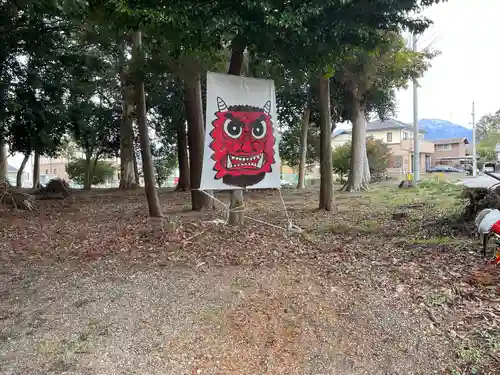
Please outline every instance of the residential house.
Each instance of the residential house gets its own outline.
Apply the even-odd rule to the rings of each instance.
[[[66,165],[68,164],[68,160],[62,157],[58,158],[40,157],[40,175],[45,175],[51,178],[59,178],[68,181],[70,180],[68,175],[66,171]]]
[[[450,165],[455,167],[459,167],[464,164],[470,163],[472,158],[469,146],[469,141],[464,137],[459,138],[453,138],[437,140],[433,141],[435,150],[434,165]]]
[[[71,181],[66,170],[66,167],[69,162],[69,160],[63,157],[57,158],[40,157],[40,181],[45,182],[51,179],[55,178],[59,178],[67,181]],[[110,183],[112,187],[119,184],[119,180],[120,162],[119,158],[109,158],[102,161],[106,161],[114,165],[116,169],[115,175]],[[80,159],[83,155],[78,154],[74,156]]]
[[[375,139],[380,140],[386,143],[392,154],[389,163],[388,171],[393,173],[408,172],[412,172],[413,152],[413,126],[394,119],[388,119],[383,121],[379,120],[368,123],[367,126],[366,136]],[[434,144],[424,140],[424,131],[420,130],[420,169],[424,170],[431,166],[432,156],[434,153]],[[342,129],[332,134],[332,147],[334,148],[342,145],[351,140],[351,130]]]
[[[7,177],[11,185],[16,185],[17,179],[18,169],[9,164],[8,163]],[[29,175],[25,172],[23,172],[21,178],[21,183],[23,187]]]

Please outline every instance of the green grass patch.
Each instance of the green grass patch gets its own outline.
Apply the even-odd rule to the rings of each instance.
[[[388,235],[392,237],[393,233],[386,233],[384,229],[377,220],[368,220],[358,223],[353,223],[352,225],[344,224],[337,224],[320,227],[317,233],[321,234],[322,233],[331,233],[339,235],[354,235],[358,234],[367,235]]]
[[[64,357],[69,355],[73,355],[83,353],[88,351],[88,341],[87,337],[80,334],[76,337],[70,339],[56,340],[52,340],[50,339],[42,341],[38,346],[36,351],[45,358],[50,357]]]
[[[212,325],[221,326],[224,322],[224,310],[220,307],[213,307],[211,308],[206,308],[201,311],[198,315],[199,322],[203,325],[208,326],[214,326]]]
[[[462,200],[459,198],[463,190],[462,186],[446,182],[439,182],[435,179],[426,179],[421,181],[417,187],[411,188],[399,188],[395,185],[387,186],[378,186],[365,194],[366,199],[369,199],[371,204],[378,206],[390,207],[421,203],[425,203],[440,209],[453,209],[458,206],[462,206]]]
[[[479,365],[483,363],[485,359],[485,355],[484,351],[470,343],[463,342],[458,345],[456,349],[456,354],[459,359],[464,362],[470,365]]]
[[[433,307],[446,306],[444,305],[452,306],[455,301],[457,297],[452,291],[448,289],[449,290],[435,291],[426,295],[425,298],[426,305]]]
[[[480,330],[476,330],[473,335],[475,342],[479,343],[484,349],[493,353],[496,353],[500,351],[500,329],[484,329]]]
[[[324,226],[318,229],[317,233],[321,234],[327,233],[331,233],[341,235],[367,234],[373,234],[377,232],[377,228],[366,228],[359,226],[354,225],[338,224],[330,225]]]
[[[247,288],[250,287],[250,283],[247,280],[239,278],[234,278],[231,282],[230,287],[231,291],[239,293],[241,291],[242,291]]]
[[[430,245],[450,245],[454,244],[463,243],[463,239],[457,239],[450,237],[441,236],[441,237],[420,238],[416,238],[409,241],[409,243],[413,244]]]
[[[10,327],[8,327],[0,331],[0,343],[5,343],[9,341],[17,339],[19,337],[19,333],[14,330],[14,328]]]

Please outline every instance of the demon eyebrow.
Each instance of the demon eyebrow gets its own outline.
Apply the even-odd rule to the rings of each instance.
[[[264,121],[266,119],[263,117],[264,116],[260,117],[255,120],[251,123],[251,126],[259,125],[262,122],[260,121]]]
[[[245,127],[245,124],[240,120],[232,114],[230,113],[229,113],[225,115],[225,118],[232,121],[230,122],[232,123],[239,126],[243,128]]]
[[[252,125],[257,124],[258,124],[262,121],[265,121],[266,117],[263,115],[261,115],[252,122]]]

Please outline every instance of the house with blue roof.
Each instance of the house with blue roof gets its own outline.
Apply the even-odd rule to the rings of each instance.
[[[395,119],[388,119],[386,120],[379,120],[373,121],[367,124],[366,136],[375,139],[380,140],[387,144],[392,154],[389,164],[389,172],[395,173],[408,172],[412,172],[413,148],[413,126]],[[424,139],[424,131],[420,129],[420,169],[424,170],[432,166],[432,159],[435,151],[433,143]],[[352,129],[340,128],[342,129],[335,129],[332,133],[332,148],[338,147],[352,140]]]

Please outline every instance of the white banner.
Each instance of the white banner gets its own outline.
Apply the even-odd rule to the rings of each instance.
[[[208,72],[207,79],[206,129],[205,135],[204,155],[201,186],[201,190],[209,190],[280,188],[280,170],[279,141],[276,129],[276,105],[274,81]]]

